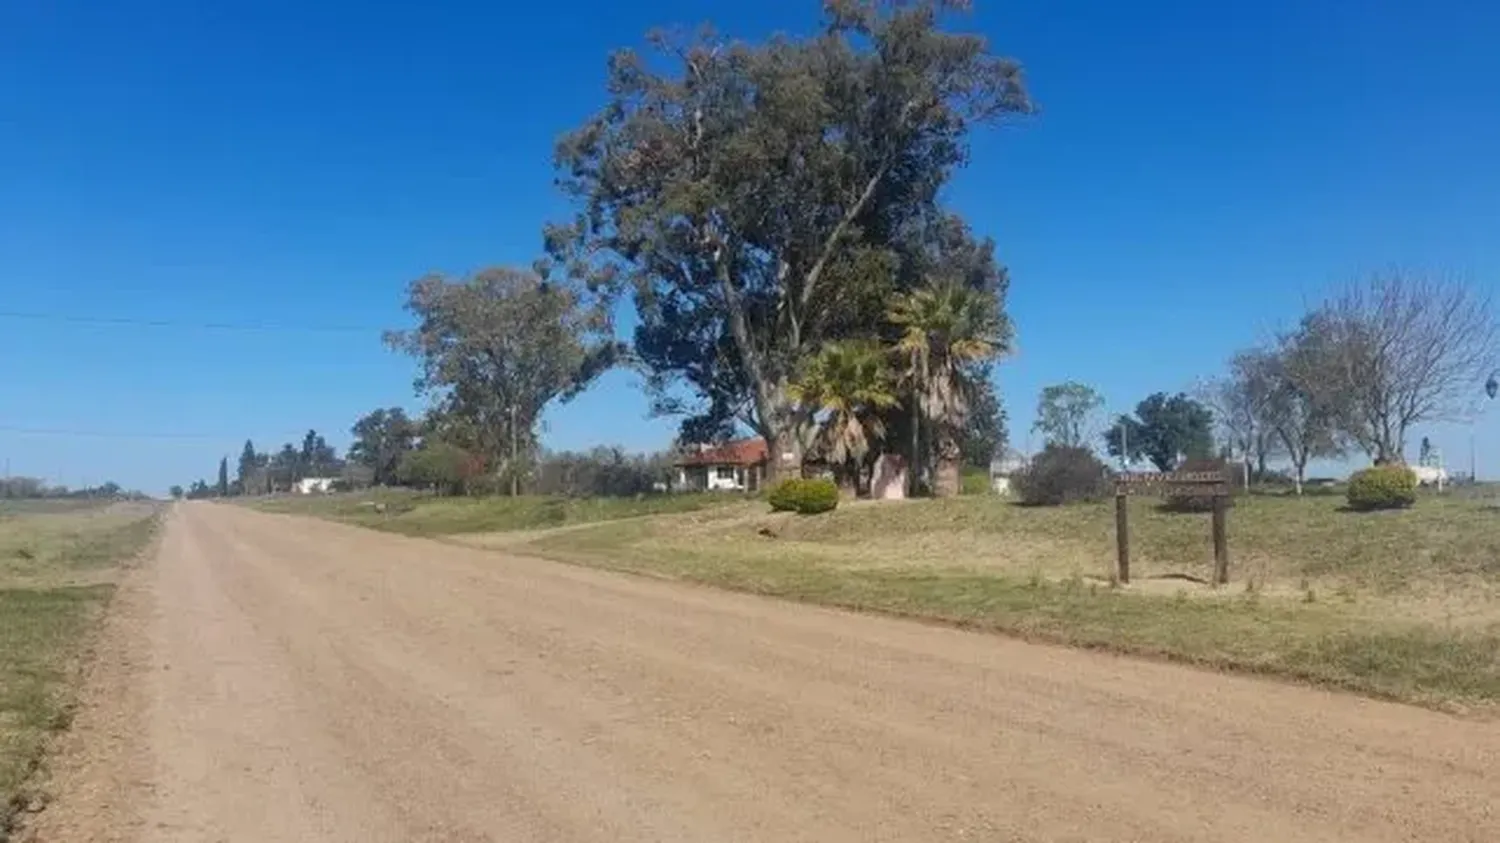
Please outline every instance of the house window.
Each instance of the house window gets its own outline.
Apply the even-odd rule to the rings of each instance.
[[[732,466],[718,466],[716,469],[716,479],[724,481],[734,481],[736,478],[736,469]]]

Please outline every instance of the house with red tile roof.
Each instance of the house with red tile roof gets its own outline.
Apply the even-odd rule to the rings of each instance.
[[[769,458],[767,444],[763,438],[755,437],[720,444],[692,446],[673,463],[678,470],[677,488],[684,491],[758,491],[765,480]]]

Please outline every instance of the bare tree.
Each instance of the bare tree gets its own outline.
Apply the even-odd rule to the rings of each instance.
[[[1299,380],[1310,390],[1315,404],[1334,415],[1338,430],[1379,464],[1402,461],[1407,433],[1414,423],[1461,420],[1472,412],[1476,387],[1494,367],[1496,330],[1489,297],[1472,287],[1444,277],[1388,271],[1349,286],[1303,320],[1298,341],[1307,357],[1300,362]]]
[[[1276,384],[1276,364],[1274,352],[1263,348],[1255,348],[1236,353],[1231,359],[1227,374],[1203,383],[1197,390],[1197,397],[1214,412],[1215,419],[1233,450],[1241,455],[1247,477],[1254,471],[1257,476],[1265,476],[1269,460],[1279,449],[1279,438],[1270,421],[1269,413]]]
[[[1337,431],[1338,404],[1324,404],[1320,387],[1326,380],[1317,348],[1312,342],[1317,338],[1300,331],[1280,336],[1274,352],[1261,359],[1270,390],[1264,412],[1264,422],[1277,438],[1293,467],[1296,493],[1300,496],[1303,491],[1308,463],[1314,458],[1341,456],[1344,450]]]

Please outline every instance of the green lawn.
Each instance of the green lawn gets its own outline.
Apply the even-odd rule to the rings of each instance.
[[[7,838],[18,810],[32,798],[32,775],[40,764],[49,734],[66,726],[71,715],[73,679],[80,646],[112,594],[118,564],[140,552],[150,540],[157,522],[156,506],[138,503],[81,507],[71,510],[0,507],[0,841]]]

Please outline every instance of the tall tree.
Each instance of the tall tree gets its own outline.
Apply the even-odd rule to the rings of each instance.
[[[529,272],[501,268],[487,270],[461,281],[432,275],[411,284],[407,308],[419,320],[416,329],[387,333],[389,344],[417,358],[422,371],[415,385],[419,393],[438,398],[438,413],[447,419],[450,443],[475,453],[510,477],[512,494],[520,493],[520,467],[528,462],[535,448],[535,428],[545,407],[556,399],[568,400],[616,360],[620,348],[613,338],[606,308],[590,301],[571,284],[548,282]]]
[[[983,271],[965,280],[985,285],[993,296],[1004,284],[988,244],[979,243],[939,204],[939,190],[964,159],[969,128],[1031,108],[1016,61],[991,55],[984,38],[941,29],[944,11],[964,5],[950,0],[828,0],[820,34],[803,40],[779,36],[763,44],[725,43],[708,32],[684,43],[652,35],[653,57],[622,50],[610,58],[607,107],[558,144],[561,187],[581,206],[575,221],[547,232],[554,268],[612,289],[633,289],[640,320],[634,343],[662,411],[689,414],[682,430],[685,440],[745,424],[769,440],[773,474],[796,471],[814,422],[789,389],[801,365],[830,341],[874,336],[890,297],[961,258],[982,258]],[[700,400],[690,405],[670,398],[681,385]]]
[[[911,406],[920,410],[915,416],[928,431],[936,461],[932,491],[939,496],[957,495],[960,489],[961,440],[967,424],[978,377],[998,355],[1009,348],[1010,328],[994,295],[945,278],[896,299],[887,318],[902,331],[897,347],[908,361],[908,381],[912,386]],[[920,471],[925,453],[913,453],[913,475]]]
[[[1236,353],[1231,359],[1226,373],[1203,384],[1198,390],[1199,399],[1210,408],[1232,452],[1240,456],[1248,475],[1265,476],[1270,458],[1280,449],[1280,440],[1269,418],[1278,382],[1277,372],[1280,362],[1274,349],[1254,348]]]
[[[280,451],[270,459],[268,470],[269,477],[273,490],[289,491],[292,487],[301,477],[302,460],[300,451],[290,443],[285,443]]]
[[[1096,412],[1104,405],[1104,397],[1085,384],[1069,381],[1043,388],[1039,397],[1034,429],[1043,434],[1045,443],[1072,448],[1083,447],[1098,431],[1093,427]]]
[[[298,459],[298,477],[328,477],[336,475],[340,468],[336,449],[328,445],[324,437],[313,430],[309,430],[304,437]]]
[[[1312,459],[1341,456],[1345,450],[1338,431],[1339,405],[1328,403],[1329,397],[1321,388],[1327,381],[1322,372],[1327,359],[1317,344],[1318,338],[1305,332],[1293,332],[1280,337],[1267,369],[1271,384],[1270,400],[1265,409],[1265,423],[1276,435],[1293,468],[1296,494],[1302,495],[1308,465]]]
[[[1300,344],[1305,351],[1298,377],[1315,394],[1318,404],[1334,412],[1339,430],[1378,464],[1403,461],[1407,432],[1417,423],[1461,420],[1471,414],[1478,386],[1496,365],[1496,326],[1489,296],[1478,288],[1447,279],[1390,270],[1349,286],[1302,320]]]
[[[814,407],[823,417],[815,444],[839,475],[841,487],[850,494],[857,493],[860,482],[861,467],[876,443],[885,434],[881,411],[900,404],[884,350],[874,341],[850,341],[827,345],[792,386],[792,396],[807,406]]]
[[[975,369],[972,383],[970,412],[960,445],[965,467],[988,470],[993,460],[1003,455],[1008,443],[1007,416],[996,389],[989,366]]]
[[[408,417],[402,408],[393,407],[385,409],[378,409],[360,418],[351,429],[354,439],[347,452],[350,460],[371,470],[373,484],[388,485],[397,482],[397,470],[404,455],[415,448],[419,430],[418,425]]]
[[[230,491],[230,486],[228,464],[227,457],[221,457],[218,469],[217,492],[218,496],[222,498],[229,497]]]
[[[260,471],[265,466],[266,456],[257,452],[252,441],[247,438],[240,455],[237,468],[237,487],[240,494],[249,494],[261,491],[256,482]]]
[[[1132,459],[1144,454],[1162,471],[1172,471],[1182,459],[1195,459],[1211,457],[1213,450],[1213,414],[1207,407],[1182,393],[1171,396],[1159,392],[1147,397],[1137,405],[1135,417],[1121,416],[1105,436],[1109,453],[1114,456],[1128,455]]]

